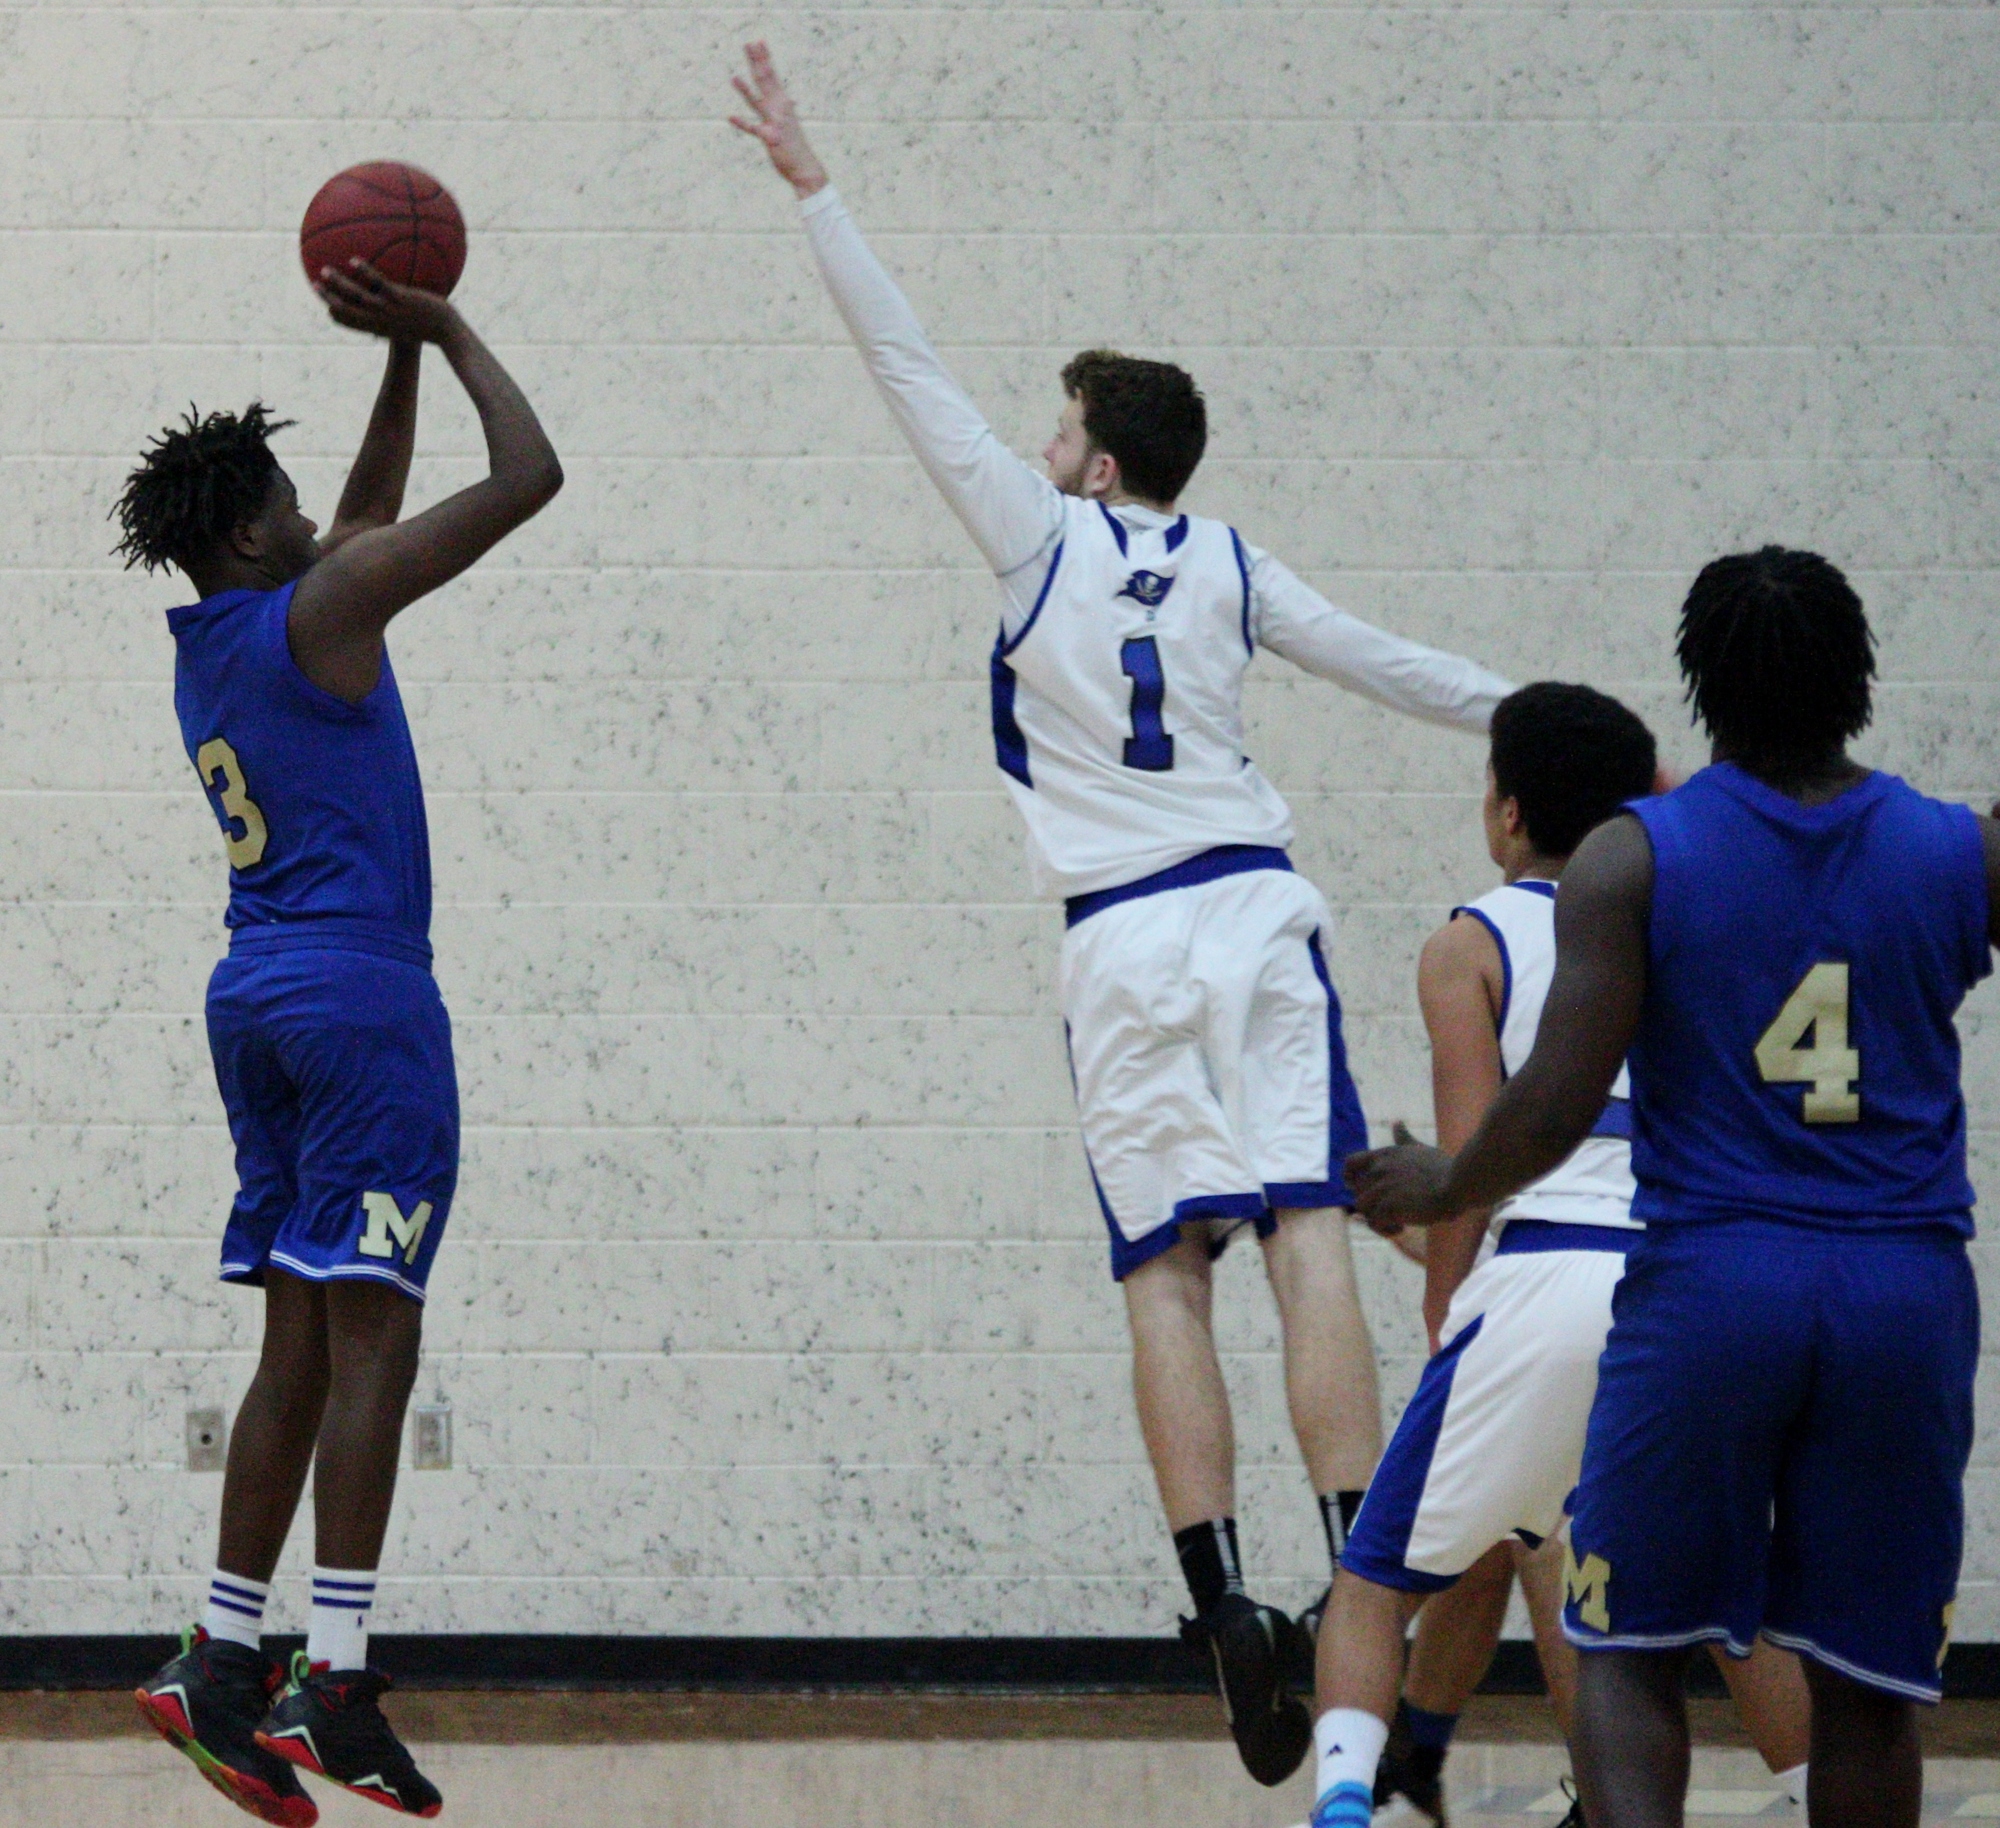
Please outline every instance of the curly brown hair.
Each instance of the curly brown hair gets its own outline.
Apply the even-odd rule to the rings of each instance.
[[[1206,439],[1205,402],[1191,375],[1177,366],[1097,348],[1079,353],[1064,366],[1061,377],[1067,396],[1082,403],[1084,429],[1094,445],[1116,459],[1125,488],[1136,497],[1160,503],[1174,502],[1185,487],[1203,455]]]

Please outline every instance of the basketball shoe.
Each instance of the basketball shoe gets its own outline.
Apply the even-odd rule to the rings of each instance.
[[[1232,1592],[1204,1615],[1181,1622],[1182,1641],[1211,1656],[1226,1718],[1245,1767],[1256,1780],[1269,1787],[1281,1783],[1299,1767],[1312,1743],[1312,1719],[1304,1703],[1288,1691],[1285,1676],[1293,1656],[1292,1641],[1297,1629],[1284,1613]]]
[[[183,1632],[181,1653],[134,1693],[140,1714],[165,1740],[188,1757],[209,1783],[247,1812],[280,1828],[313,1828],[319,1813],[289,1765],[259,1744],[256,1732],[284,1679],[278,1667],[259,1652],[233,1642],[211,1639],[201,1627]]]
[[[257,1743],[268,1752],[395,1811],[428,1818],[441,1812],[441,1793],[419,1771],[378,1706],[379,1696],[390,1686],[389,1677],[376,1670],[331,1673],[325,1664],[311,1664],[303,1650],[294,1653],[291,1680],[256,1734]]]
[[[1293,1687],[1309,1695],[1315,1687],[1317,1640],[1331,1596],[1330,1584],[1296,1619],[1291,1642],[1291,1653],[1287,1675]]]
[[[1406,1704],[1399,1702],[1378,1767],[1373,1796],[1376,1819],[1385,1828],[1448,1828],[1442,1780],[1445,1752],[1416,1747],[1410,1736]]]

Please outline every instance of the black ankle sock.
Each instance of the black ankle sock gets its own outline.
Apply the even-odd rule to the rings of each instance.
[[[1439,1716],[1409,1706],[1406,1700],[1399,1698],[1390,1736],[1388,1752],[1398,1776],[1426,1784],[1435,1784],[1440,1778],[1456,1717]]]
[[[1360,1508],[1364,1493],[1357,1490],[1341,1490],[1336,1492],[1321,1494],[1318,1500],[1330,1558],[1336,1572],[1354,1520]]]
[[[1174,1544],[1198,1615],[1207,1615],[1227,1593],[1244,1591],[1234,1518],[1226,1517],[1206,1521],[1174,1533]]]

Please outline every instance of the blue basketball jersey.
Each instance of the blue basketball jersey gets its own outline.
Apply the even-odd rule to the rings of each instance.
[[[1729,764],[1714,765],[1671,794],[1634,803],[1654,851],[1649,977],[1640,1026],[1631,1055],[1637,1216],[1651,1225],[1719,1217],[1766,1217],[1810,1224],[1949,1223],[1970,1234],[1973,1192],[1966,1173],[1966,1124],[1954,1014],[1968,989],[1990,970],[1985,862],[1977,822],[1969,810],[1923,797],[1897,778],[1877,772],[1827,804],[1804,807]]]
[[[416,758],[402,702],[386,654],[377,686],[360,704],[350,704],[310,683],[291,656],[286,626],[295,584],[272,592],[227,591],[168,613],[177,648],[175,702],[185,745],[220,822],[230,863],[232,950],[243,944],[341,943],[429,962],[431,887],[427,824]]]

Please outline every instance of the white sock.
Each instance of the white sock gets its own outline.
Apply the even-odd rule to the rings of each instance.
[[[237,1643],[255,1650],[261,1648],[261,1625],[271,1585],[229,1573],[218,1567],[212,1577],[202,1624],[209,1638]]]
[[[1316,1797],[1323,1797],[1342,1784],[1361,1785],[1367,1792],[1371,1802],[1377,1767],[1388,1736],[1387,1722],[1357,1709],[1333,1709],[1321,1715],[1316,1723],[1317,1771]]]
[[[1802,1813],[1805,1807],[1808,1764],[1802,1763],[1789,1770],[1778,1774],[1776,1778],[1788,1804]]]
[[[307,1650],[309,1662],[326,1665],[331,1671],[357,1671],[366,1667],[369,1615],[375,1594],[376,1576],[374,1570],[350,1571],[315,1566]]]

